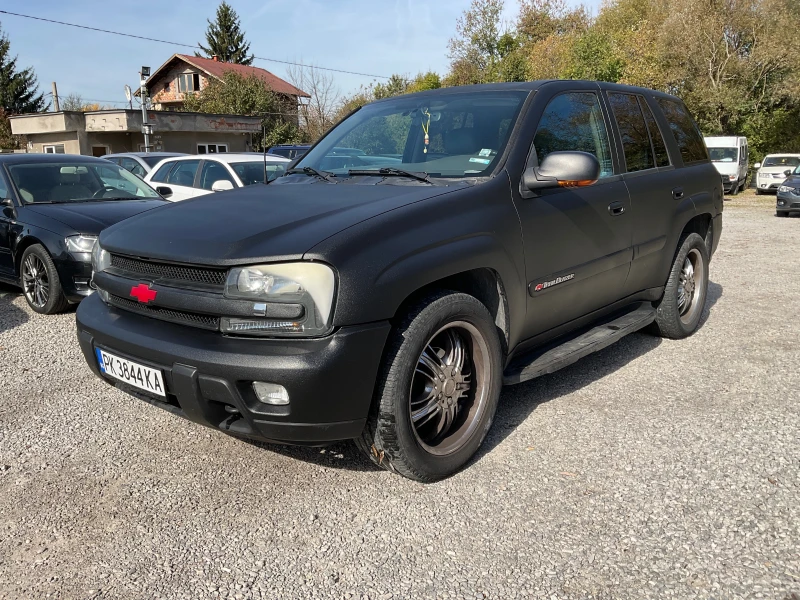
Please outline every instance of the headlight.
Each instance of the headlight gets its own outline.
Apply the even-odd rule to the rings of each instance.
[[[729,177],[729,181],[736,181],[738,178],[738,176],[736,175],[730,175]]]
[[[792,191],[793,189],[792,187],[784,185],[783,185],[781,186],[780,186],[778,191],[781,192],[787,193]]]
[[[260,265],[230,269],[225,286],[225,297],[253,301],[253,318],[222,317],[221,330],[226,333],[233,333],[242,335],[307,337],[327,335],[332,329],[333,301],[336,279],[333,269],[320,263],[303,262]]]
[[[87,260],[88,256],[92,251],[97,241],[97,236],[81,235],[74,235],[66,238],[65,240],[66,246],[68,251],[75,254],[82,254],[86,255]]]
[[[111,266],[111,257],[109,253],[102,248],[99,242],[94,245],[92,252],[92,285],[97,291],[100,297],[106,302],[108,302],[108,292],[99,288],[94,285],[94,274],[103,271]]]

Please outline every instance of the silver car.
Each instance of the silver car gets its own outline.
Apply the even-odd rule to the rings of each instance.
[[[148,153],[142,152],[131,152],[129,153],[118,153],[105,155],[101,158],[114,162],[123,168],[143,179],[152,169],[155,165],[166,158],[178,156],[185,156],[185,153],[167,152],[152,152]]]

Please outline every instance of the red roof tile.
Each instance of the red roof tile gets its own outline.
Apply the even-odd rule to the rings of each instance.
[[[261,68],[217,61],[212,59],[181,54],[177,54],[172,58],[177,58],[189,63],[218,79],[222,79],[226,72],[233,71],[245,77],[250,76],[255,76],[264,81],[271,89],[277,93],[309,98],[309,94],[297,88],[290,83]],[[151,79],[155,78],[157,71]]]

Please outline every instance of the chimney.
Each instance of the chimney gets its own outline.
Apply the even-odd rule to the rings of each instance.
[[[218,62],[218,57],[215,53],[213,56],[212,54],[212,60],[216,62]]]

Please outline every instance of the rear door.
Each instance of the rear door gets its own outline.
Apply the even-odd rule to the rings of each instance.
[[[195,159],[191,160],[183,160],[169,161],[163,164],[150,179],[152,187],[161,186],[169,187],[172,191],[172,195],[167,198],[171,201],[178,201],[187,199],[197,196],[199,191],[196,186],[201,159]]]
[[[536,94],[530,112],[538,123],[527,166],[539,164],[549,153],[557,151],[584,151],[596,155],[602,167],[601,179],[590,187],[549,189],[515,198],[522,226],[528,289],[528,317],[523,337],[529,338],[602,308],[622,298],[631,260],[630,240],[631,236],[630,205],[627,188],[617,172],[609,118],[597,84],[573,83],[568,91],[548,92],[547,86]]]
[[[201,168],[199,180],[199,194],[212,193],[213,184],[218,181],[227,181],[231,183],[234,188],[241,187],[225,165],[215,160],[204,160]]]
[[[631,221],[633,259],[626,287],[626,296],[649,288],[664,285],[657,269],[675,216],[676,198],[680,194],[679,187],[663,136],[652,111],[643,95],[619,91],[607,91],[607,97],[611,111],[617,126],[623,177],[631,198]]]

